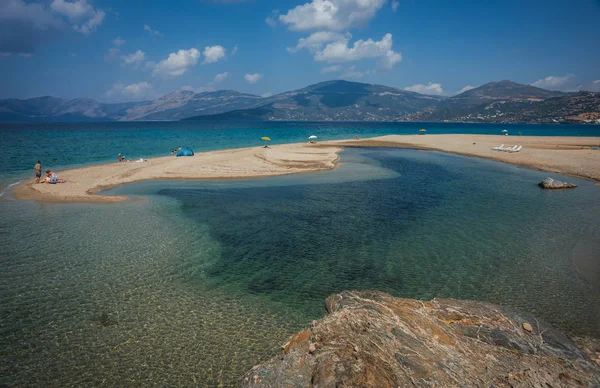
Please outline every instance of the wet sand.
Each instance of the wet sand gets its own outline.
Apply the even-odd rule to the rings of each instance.
[[[66,179],[68,183],[52,185],[46,184],[36,184],[32,181],[16,187],[13,191],[17,199],[63,202],[112,202],[124,200],[128,197],[96,195],[99,191],[122,184],[146,180],[187,179],[240,179],[322,171],[335,168],[339,153],[346,147],[404,147],[447,152],[491,159],[547,171],[592,179],[600,182],[600,151],[590,149],[598,145],[599,137],[511,137],[494,135],[414,135],[410,136],[390,135],[370,139],[321,142],[317,144],[302,143],[275,145],[270,148],[255,147],[198,153],[192,157],[166,157],[147,159],[145,163],[125,162],[99,165],[57,172],[60,178]],[[524,146],[520,152],[512,153],[492,150],[501,144],[512,146],[516,144]]]

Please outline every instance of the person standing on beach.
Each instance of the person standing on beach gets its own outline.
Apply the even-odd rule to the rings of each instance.
[[[42,161],[38,160],[34,167],[35,173],[35,178],[36,176],[35,182],[38,183],[39,183],[41,176],[42,171],[41,166],[41,162]]]

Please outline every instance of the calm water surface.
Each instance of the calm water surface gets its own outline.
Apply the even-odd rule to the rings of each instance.
[[[278,353],[278,347],[291,334],[324,314],[323,301],[329,294],[346,289],[378,289],[397,296],[423,299],[450,297],[476,299],[509,305],[535,314],[571,334],[600,336],[600,293],[573,266],[574,247],[600,240],[600,189],[591,182],[489,161],[434,152],[396,149],[348,149],[341,154],[341,168],[321,173],[239,181],[140,182],[115,188],[107,193],[131,195],[133,200],[110,205],[42,203],[0,200],[0,266],[0,386],[91,386],[106,385],[151,386],[235,386],[246,370]],[[577,183],[579,188],[568,191],[542,191],[535,184],[547,175]],[[142,136],[139,145],[151,140]]]

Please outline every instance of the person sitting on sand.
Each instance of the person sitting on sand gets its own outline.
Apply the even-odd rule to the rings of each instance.
[[[122,162],[124,159],[124,157],[120,154],[119,153],[118,158],[119,162]]]
[[[360,138],[357,136],[355,136],[355,140],[359,140]]]
[[[55,172],[50,170],[46,170],[46,174],[45,183],[51,184],[55,184],[58,182],[58,178],[56,173]]]
[[[35,173],[35,183],[40,183],[41,174],[42,172],[41,166],[41,162],[42,161],[38,160],[34,167]]]

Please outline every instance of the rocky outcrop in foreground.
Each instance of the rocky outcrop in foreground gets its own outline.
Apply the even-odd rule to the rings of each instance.
[[[347,291],[330,296],[326,301],[328,316],[311,324],[310,328],[293,335],[283,347],[282,355],[255,367],[243,378],[242,387],[405,387],[591,387],[600,386],[600,366],[565,336],[545,323],[529,315],[516,312],[508,308],[481,302],[437,299],[427,302],[393,297],[385,293],[366,291]]]
[[[573,188],[577,187],[576,185],[571,183],[555,180],[549,177],[547,178],[546,178],[537,185],[541,187],[541,188],[546,189],[556,189]]]

